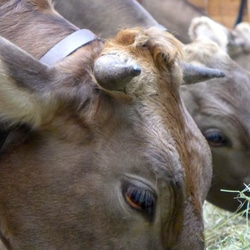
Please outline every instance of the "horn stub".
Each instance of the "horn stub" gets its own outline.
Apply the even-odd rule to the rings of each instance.
[[[222,71],[218,69],[209,68],[201,66],[194,65],[186,63],[184,63],[182,64],[183,74],[183,84],[192,84],[211,79],[216,78],[220,78],[225,77],[225,73]]]
[[[121,59],[118,55],[106,54],[108,55],[104,55],[97,59],[94,66],[94,74],[98,83],[104,88],[109,90],[124,91],[126,84],[130,82],[133,78],[139,75],[140,75],[141,71],[140,67],[135,63],[128,60]]]

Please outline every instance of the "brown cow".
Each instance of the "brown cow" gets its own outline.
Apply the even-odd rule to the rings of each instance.
[[[241,190],[245,188],[244,184],[250,184],[250,169],[249,165],[250,159],[250,112],[249,108],[250,100],[250,73],[236,63],[214,42],[203,37],[190,44],[185,46],[186,61],[213,68],[214,67],[222,69],[225,73],[226,77],[222,79],[211,80],[200,83],[194,85],[182,86],[182,96],[187,107],[194,120],[209,143],[212,152],[213,166],[213,175],[212,184],[208,194],[207,200],[220,207],[230,211],[235,212],[241,203],[235,197],[236,193],[222,192],[221,189],[232,190]],[[245,203],[241,210],[247,208]]]
[[[182,80],[181,59],[181,45],[173,36],[156,28],[145,30],[140,29],[124,30],[106,44],[102,52],[103,42],[96,38],[77,48],[65,58],[51,65],[43,64],[37,60],[56,44],[70,34],[75,34],[76,28],[56,13],[52,7],[50,1],[34,0],[1,1],[0,12],[0,33],[4,38],[0,38],[0,119],[11,131],[2,149],[0,159],[0,232],[1,238],[8,249],[152,249],[204,249],[203,239],[202,204],[206,196],[211,180],[211,157],[209,147],[183,104],[179,95],[179,86]],[[125,66],[125,76],[120,69]],[[107,61],[112,64],[107,68]]]
[[[219,93],[226,92],[228,96],[230,93],[230,88],[234,88],[235,82],[239,88],[238,93],[244,92],[244,85],[248,86],[249,77],[248,72],[245,71],[231,60],[217,46],[211,45],[208,41],[207,48],[202,41],[201,43],[197,41],[195,43],[187,46],[189,52],[194,51],[192,61],[196,61],[210,67],[221,67],[227,74],[226,79],[214,80],[212,85],[210,82],[205,82],[196,86],[186,86],[182,88],[186,91],[190,90],[190,100],[185,97],[185,103],[188,107],[200,128],[200,121],[195,117],[201,114],[196,110],[192,110],[192,106],[196,99],[193,100],[193,96],[198,96],[203,99],[199,101],[205,105],[211,106],[213,102],[220,103],[214,112],[222,114],[224,106],[221,99],[217,97],[216,91],[219,89]],[[232,147],[232,151],[234,151],[234,156],[226,153],[229,146],[222,145],[217,147],[213,144],[213,140],[219,140],[224,138],[224,130],[229,131],[225,126],[223,119],[217,119],[222,131],[213,133],[206,136],[211,145],[212,151],[214,155],[214,168],[215,173],[221,173],[214,175],[214,184],[212,190],[208,199],[217,205],[234,212],[237,208],[240,202],[233,198],[234,194],[221,192],[220,189],[242,189],[244,181],[248,182],[248,165],[245,163],[248,159],[248,150]],[[164,23],[167,27],[177,31],[182,30],[179,35],[188,36],[188,28],[193,16],[198,16],[203,14],[185,1],[181,0],[176,1],[168,0],[161,1],[157,4],[153,1],[141,0],[139,1],[160,23]],[[75,0],[72,2],[68,0],[63,0],[56,6],[61,13],[72,19],[82,26],[85,21],[88,23],[96,22],[96,17],[98,13],[102,13],[102,5],[99,9],[97,4],[94,4],[95,1],[81,0]],[[104,10],[105,18],[101,23],[102,33],[108,33],[117,26],[127,25],[126,20],[129,20],[131,25],[143,20],[146,24],[146,17],[140,20],[137,15],[132,16],[133,11],[128,11],[129,7],[132,8],[128,3],[133,1],[123,1],[123,8],[118,8],[121,4],[119,0],[113,2],[110,0],[104,2],[108,4],[112,2],[112,15],[108,15],[110,8],[108,7]],[[243,36],[228,36],[228,30],[220,25],[221,29],[216,33],[219,35],[216,40],[223,48],[226,52],[229,37],[234,38],[238,37],[238,39]],[[177,12],[169,12],[173,9],[173,5],[179,11],[181,10],[186,13],[180,18],[172,15]],[[241,101],[228,100],[240,110],[245,107],[244,103]],[[210,34],[212,29],[206,29],[198,35],[213,38]],[[200,28],[205,21],[210,19],[206,17],[198,18],[194,19],[202,22],[197,22],[194,26],[198,23]],[[93,8],[92,3],[96,8],[93,9],[95,14],[88,17],[87,5]],[[213,115],[210,109],[208,116],[204,115],[204,120],[209,120]],[[203,57],[201,63],[199,58],[207,54],[209,62],[205,62]],[[204,52],[195,49],[196,44],[200,48],[206,47]],[[248,43],[244,41],[244,50],[246,52]],[[243,126],[247,131],[247,124],[242,120]],[[243,23],[237,26],[237,31],[241,27],[243,27]],[[207,97],[207,92],[211,94],[214,98]],[[232,135],[228,134],[229,139],[233,141]],[[204,94],[204,90],[201,86],[206,86],[206,92]],[[194,30],[192,39],[197,36]],[[235,45],[239,49],[239,40]],[[242,83],[236,83],[242,78]],[[242,130],[239,126],[235,130]],[[225,114],[225,119],[227,119],[228,114]],[[239,155],[244,155],[238,160]],[[119,13],[120,18],[115,17]],[[167,21],[171,16],[171,22]],[[237,116],[237,120],[242,119]],[[223,167],[226,171],[221,171]],[[228,175],[223,174],[227,171]],[[202,126],[202,132],[205,132]],[[114,19],[118,21],[113,22]],[[178,24],[174,27],[172,26]]]

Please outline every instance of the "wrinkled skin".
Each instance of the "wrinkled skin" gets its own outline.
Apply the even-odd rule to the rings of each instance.
[[[238,194],[234,193],[222,192],[221,189],[232,190],[242,190],[245,188],[244,183],[248,185],[250,182],[250,168],[249,164],[250,160],[250,111],[249,109],[250,97],[249,93],[250,89],[250,73],[230,59],[228,55],[216,44],[210,40],[200,39],[185,47],[186,59],[190,62],[194,62],[202,64],[212,68],[215,67],[222,69],[227,76],[221,79],[211,80],[193,85],[186,86],[182,86],[182,96],[187,107],[194,120],[209,143],[212,152],[213,166],[213,175],[212,184],[208,194],[207,200],[224,209],[235,212],[241,203],[234,197]],[[246,204],[241,208],[246,209]]]
[[[3,1],[0,8],[0,35],[10,40],[13,44],[0,38],[0,118],[6,126],[13,129],[10,125],[23,124],[12,130],[1,152],[0,185],[0,235],[7,249],[87,249],[91,250],[102,249],[204,249],[203,234],[202,206],[211,182],[211,155],[208,145],[183,104],[179,94],[179,87],[182,80],[182,73],[180,65],[181,55],[181,46],[177,40],[169,34],[160,30],[135,30],[119,33],[117,37],[106,44],[103,51],[103,43],[97,40],[81,48],[55,65],[49,66],[42,64],[37,60],[57,42],[77,29],[59,16],[52,8],[49,2],[37,0],[17,1]],[[93,73],[93,65],[101,53],[119,55],[126,61],[134,60],[141,67],[141,74],[130,81],[122,92],[106,90],[96,82]]]

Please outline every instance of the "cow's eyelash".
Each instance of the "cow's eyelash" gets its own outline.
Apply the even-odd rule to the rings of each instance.
[[[135,185],[128,183],[130,184],[125,184],[123,187],[123,195],[125,200],[130,207],[140,212],[151,220],[153,219],[155,210],[156,202],[156,198],[154,194],[148,188],[144,187],[135,186]]]

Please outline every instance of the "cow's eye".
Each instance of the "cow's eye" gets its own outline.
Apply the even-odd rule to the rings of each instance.
[[[227,137],[217,129],[209,129],[204,132],[204,135],[210,146],[217,147],[224,147],[229,145],[229,141]]]
[[[148,187],[144,186],[139,186],[129,183],[124,183],[123,188],[123,195],[125,200],[130,207],[140,212],[151,220],[153,219],[155,210],[156,201],[156,197]]]

